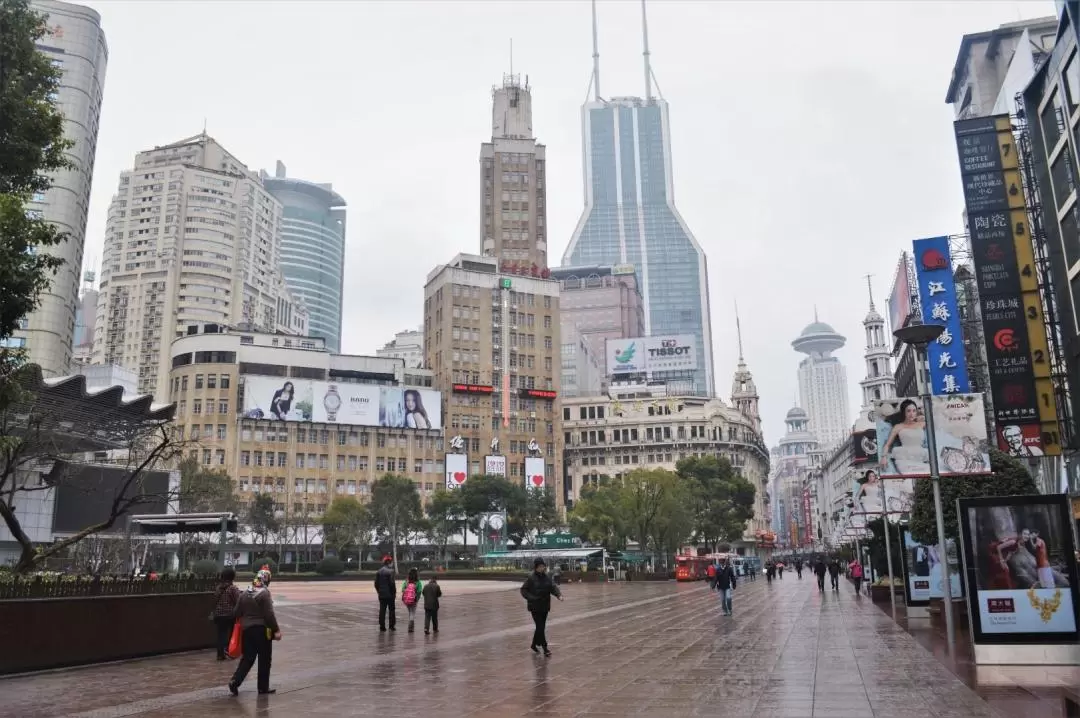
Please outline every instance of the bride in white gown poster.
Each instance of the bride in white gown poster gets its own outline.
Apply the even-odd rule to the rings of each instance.
[[[975,474],[989,473],[988,445],[982,397],[977,395],[943,395],[932,397],[939,470],[942,475]],[[921,398],[897,398],[878,401],[875,406],[880,474],[881,479],[917,478],[930,476],[928,445],[926,439],[926,424]]]

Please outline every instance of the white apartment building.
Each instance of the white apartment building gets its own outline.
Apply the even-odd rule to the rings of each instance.
[[[188,326],[209,324],[304,336],[307,330],[307,308],[289,292],[280,269],[282,206],[262,186],[259,177],[206,133],[139,153],[131,170],[123,172],[108,213],[94,339],[94,364],[117,364],[137,371],[140,392],[167,397],[171,342],[184,334]]]
[[[398,332],[393,339],[381,348],[376,350],[376,356],[384,358],[398,358],[405,361],[405,366],[409,368],[417,368],[422,366],[424,361],[423,330],[422,326],[416,329]]]

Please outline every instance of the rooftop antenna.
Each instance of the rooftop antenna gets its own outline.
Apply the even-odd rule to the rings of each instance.
[[[735,315],[737,332],[738,354],[739,361],[741,364],[744,360],[743,345],[741,333],[741,325],[738,312],[737,298],[734,303]]]
[[[596,0],[592,0],[592,23],[593,61],[593,78],[594,96],[596,101],[601,101],[600,77],[599,70],[598,31],[596,4]]]
[[[642,0],[641,4],[642,8],[643,48],[645,84],[645,98],[646,104],[651,103],[652,97],[652,75],[650,63],[650,55],[648,41],[648,36],[646,6],[646,0]]]
[[[815,323],[819,322],[818,314],[818,310],[815,302],[814,307],[814,321]]]
[[[872,312],[875,308],[873,297],[871,279],[873,275],[872,274],[864,275],[867,281],[868,290],[869,296],[869,305]]]

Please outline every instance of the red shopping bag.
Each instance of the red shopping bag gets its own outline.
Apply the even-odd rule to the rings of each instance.
[[[227,649],[227,655],[231,658],[235,659],[240,657],[242,653],[242,633],[241,624],[238,619],[235,623]]]

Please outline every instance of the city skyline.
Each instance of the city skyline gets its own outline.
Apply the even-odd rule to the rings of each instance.
[[[589,3],[428,7],[422,15],[406,4],[334,5],[335,29],[315,31],[315,20],[276,5],[257,13],[244,4],[215,6],[210,38],[250,77],[248,83],[226,89],[197,77],[173,58],[183,55],[184,43],[144,32],[152,24],[185,29],[192,20],[179,8],[91,0],[84,4],[101,12],[111,52],[85,254],[99,257],[105,212],[117,179],[136,151],[192,134],[203,126],[252,167],[266,167],[285,156],[294,175],[332,182],[353,208],[346,249],[345,352],[371,354],[401,328],[421,321],[420,287],[430,264],[417,256],[447,257],[473,245],[480,210],[475,197],[476,141],[490,134],[490,88],[506,70],[531,76],[535,135],[548,148],[549,255],[560,257],[581,211],[580,107],[588,92],[591,39]],[[906,66],[869,75],[851,56],[904,51],[911,34],[873,40],[857,29],[883,21],[857,5],[796,8],[780,16],[754,4],[653,3],[649,9],[650,42],[660,88],[672,104],[673,149],[680,210],[710,258],[714,369],[722,389],[737,363],[734,320],[723,308],[740,299],[746,357],[759,388],[766,439],[777,441],[795,383],[792,358],[769,355],[776,336],[795,336],[807,320],[799,308],[815,301],[840,334],[858,336],[865,303],[864,273],[888,281],[897,251],[915,238],[960,231],[960,199],[948,107],[942,101],[960,35],[1018,19],[1054,13],[1048,3],[942,3],[901,13],[895,5],[878,8],[888,21],[919,35],[927,50]],[[601,4],[600,42],[606,88],[643,95],[639,2]],[[752,27],[767,20],[795,52],[809,55],[796,72],[780,71],[781,59],[752,51],[765,72],[776,68],[781,86],[767,87],[724,69],[738,67],[754,43],[737,37],[723,47],[713,47],[704,25]],[[351,28],[378,24],[410,28],[394,70],[364,77],[363,91],[340,93],[347,77],[387,51],[377,32],[363,30],[363,49],[343,54],[329,48]],[[860,153],[844,146],[862,146],[890,133],[927,148],[906,158],[884,149],[896,172],[879,187],[864,186]],[[929,200],[918,213],[903,213],[871,242],[876,214],[888,209],[881,198],[920,181]],[[740,178],[755,165],[781,167],[794,156],[821,169],[817,186],[795,185],[781,173],[773,183]],[[299,36],[298,52],[323,57],[324,78],[311,83],[308,64],[268,56],[257,49],[267,39]],[[848,221],[819,228],[811,221],[815,205],[840,188],[848,198]],[[299,101],[275,110],[273,127],[260,128],[262,108],[281,82],[297,86]],[[774,102],[779,91],[788,113],[822,117],[811,144],[804,129],[781,113],[753,112]],[[883,123],[841,132],[841,117],[870,102]],[[416,213],[416,167],[434,175],[439,188]],[[153,113],[180,87],[187,99],[167,113]],[[855,342],[839,354],[845,365],[858,366],[862,350]],[[769,212],[780,193],[792,197],[791,212]],[[429,89],[420,93],[404,78],[424,72]],[[443,107],[437,126],[420,109],[434,102]],[[814,17],[826,28],[807,39],[801,28]],[[699,75],[716,70],[720,84],[702,85]],[[472,46],[463,52],[461,38],[445,29],[459,26]],[[852,406],[860,403],[858,382],[848,382]],[[753,212],[726,213],[721,205],[748,205]],[[761,283],[771,275],[769,297],[761,298]],[[513,69],[507,51],[509,34],[514,34]],[[229,28],[248,27],[239,37]]]

